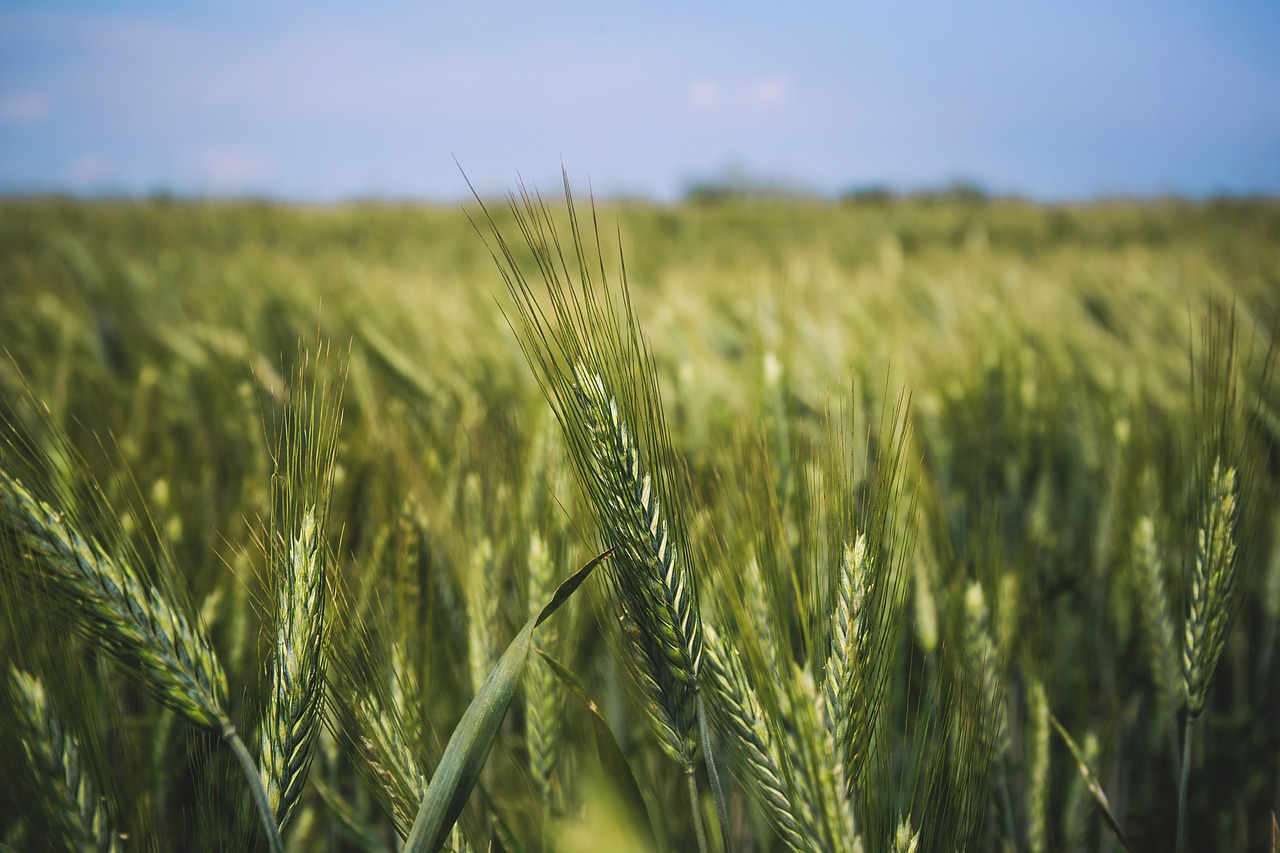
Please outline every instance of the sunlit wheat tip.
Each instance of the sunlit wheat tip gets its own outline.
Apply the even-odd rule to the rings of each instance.
[[[898,825],[894,833],[893,848],[893,853],[916,853],[919,845],[919,832],[914,830],[909,819],[904,818]]]

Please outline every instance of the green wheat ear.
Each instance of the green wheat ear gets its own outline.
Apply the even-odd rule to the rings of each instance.
[[[847,786],[851,792],[865,755],[870,722],[867,718],[872,709],[867,706],[867,656],[871,646],[867,613],[874,580],[872,558],[868,555],[866,534],[859,533],[853,545],[844,544],[837,582],[836,609],[833,617],[831,647],[827,660],[821,689],[826,720],[838,751],[836,758],[842,766]]]
[[[653,703],[649,707],[667,749],[686,770],[693,766],[696,708],[694,701],[702,660],[702,627],[693,586],[665,516],[652,476],[643,465],[635,442],[614,396],[608,394],[601,376],[580,366],[575,372],[584,423],[591,441],[593,492],[604,499],[605,545],[616,548],[608,578],[615,595],[637,675]]]
[[[793,851],[809,850],[815,833],[807,825],[794,802],[786,757],[769,724],[759,698],[750,684],[739,654],[723,646],[710,624],[705,627],[705,675],[716,698],[713,708],[722,728],[734,736],[738,754],[733,769],[751,797],[757,802],[784,842]]]
[[[1197,530],[1195,561],[1183,638],[1182,659],[1187,711],[1180,806],[1179,849],[1184,842],[1182,821],[1185,816],[1185,788],[1190,767],[1190,747],[1193,722],[1204,712],[1207,689],[1224,647],[1234,611],[1236,562],[1235,530],[1236,512],[1236,473],[1234,468],[1222,469],[1220,460],[1215,459],[1209,484],[1204,525]]]
[[[613,550],[606,576],[613,610],[621,627],[622,658],[642,698],[660,744],[686,772],[700,847],[705,845],[693,771],[695,751],[699,746],[713,784],[722,823],[727,822],[699,692],[703,640],[696,579],[689,565],[681,478],[660,398],[655,365],[634,310],[624,268],[619,268],[620,285],[609,283],[597,233],[593,254],[580,230],[566,175],[564,180],[573,250],[566,254],[544,202],[526,192],[510,203],[523,239],[532,253],[545,287],[535,292],[491,217],[489,223],[496,246],[495,258],[519,317],[511,324],[559,423],[577,480],[585,495],[603,548]]]
[[[1029,849],[1034,853],[1043,853],[1048,847],[1049,788],[1050,760],[1050,725],[1048,701],[1043,683],[1038,679],[1031,679],[1027,696],[1027,728],[1030,751],[1027,773],[1027,836]]]
[[[326,637],[324,568],[314,508],[307,510],[277,589],[275,656],[271,684],[261,726],[259,768],[268,800],[281,828],[285,827],[301,795],[318,730],[323,694]]]
[[[342,420],[343,372],[331,378],[328,348],[321,348],[316,355],[313,386],[305,387],[305,373],[311,366],[311,355],[304,352],[275,455],[274,496],[268,555],[274,604],[274,636],[272,669],[258,732],[258,768],[268,802],[280,831],[287,826],[303,793],[323,714],[325,676],[328,664],[330,607],[325,536],[333,487],[337,442]]]
[[[63,842],[71,849],[120,850],[119,839],[112,830],[105,805],[84,763],[80,740],[65,727],[52,704],[41,679],[11,665],[9,689],[14,712],[13,719],[28,773],[40,796],[39,809],[61,833]]]
[[[1178,704],[1178,693],[1185,691],[1174,646],[1175,635],[1169,602],[1168,586],[1156,536],[1155,525],[1151,516],[1142,516],[1135,526],[1132,539],[1132,560],[1140,605],[1141,625],[1147,643],[1149,663],[1162,706]]]
[[[207,634],[157,587],[144,583],[126,558],[110,554],[96,541],[80,534],[73,519],[33,496],[22,483],[0,468],[0,520],[13,531],[31,559],[18,558],[14,561],[28,588],[74,617],[77,627],[98,644],[101,649],[136,675],[147,692],[194,724],[221,734],[232,728],[227,712],[227,680]]]
[[[273,853],[282,853],[278,830],[255,765],[228,714],[226,677],[203,627],[191,619],[159,587],[143,583],[128,561],[113,555],[75,529],[72,520],[35,498],[23,485],[0,468],[0,520],[12,530],[26,554],[13,560],[25,586],[71,616],[79,630],[133,675],[146,691],[192,724],[216,732],[231,750],[245,777]]]
[[[1185,623],[1182,655],[1185,693],[1191,718],[1198,717],[1204,710],[1206,691],[1224,647],[1230,623],[1231,610],[1229,605],[1234,593],[1236,561],[1235,526],[1237,508],[1235,468],[1222,468],[1221,460],[1215,459],[1210,479],[1205,523],[1197,531],[1195,560],[1188,614]]]
[[[1212,313],[1204,333],[1203,365],[1191,374],[1198,405],[1196,425],[1199,446],[1196,459],[1199,493],[1198,519],[1181,650],[1184,693],[1187,705],[1180,779],[1176,850],[1181,853],[1187,842],[1187,795],[1192,759],[1191,745],[1195,722],[1205,709],[1209,686],[1239,607],[1240,595],[1237,517],[1242,496],[1255,496],[1256,463],[1242,433],[1241,411],[1237,397],[1238,382],[1235,343],[1235,317],[1233,311]]]
[[[965,589],[964,600],[965,630],[965,650],[980,682],[979,697],[984,706],[981,711],[994,715],[982,723],[993,747],[994,757],[998,760],[1007,753],[1011,745],[1010,734],[1007,720],[1002,712],[996,713],[995,709],[1003,707],[1005,696],[1000,670],[1000,662],[995,643],[991,636],[987,601],[980,582],[974,581]]]
[[[526,693],[526,735],[529,757],[530,774],[545,809],[553,805],[553,775],[561,752],[564,703],[564,693],[551,666],[536,663],[526,671],[524,688]],[[550,551],[540,534],[535,531],[529,537],[528,560],[528,586],[529,616],[536,616],[536,608],[553,593],[555,584],[554,569]],[[556,642],[557,634],[553,626],[548,626],[539,642],[545,647],[550,647]]]

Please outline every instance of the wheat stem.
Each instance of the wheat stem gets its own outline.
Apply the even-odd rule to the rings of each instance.
[[[1192,737],[1195,718],[1192,713],[1188,711],[1185,724],[1181,771],[1179,786],[1176,852],[1184,853],[1186,841],[1186,804],[1189,785]]]
[[[697,713],[700,727],[699,734],[703,757],[717,810],[717,816],[721,830],[725,835],[727,844],[727,835],[729,831],[727,808],[711,745],[711,737],[707,720],[707,712],[701,692],[697,692]]]
[[[256,810],[267,837],[269,849],[274,853],[284,853],[284,848],[276,824],[276,820],[258,769],[252,757],[237,732],[234,726],[228,723],[221,732],[222,738],[228,745],[236,759],[245,777]]]
[[[691,808],[698,845],[699,853],[709,853],[707,838],[701,814],[701,809],[694,770],[690,768],[685,771]]]

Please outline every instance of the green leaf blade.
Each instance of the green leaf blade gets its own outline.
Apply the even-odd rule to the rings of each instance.
[[[485,680],[451,736],[416,817],[404,847],[405,853],[433,853],[440,850],[461,813],[482,770],[502,722],[521,682],[532,644],[532,631],[562,605],[610,552],[605,552],[596,557],[563,582],[537,617],[529,620],[513,640]]]

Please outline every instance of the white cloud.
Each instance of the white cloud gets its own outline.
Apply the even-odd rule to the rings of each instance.
[[[216,190],[243,188],[248,184],[262,179],[268,173],[268,162],[266,156],[253,152],[231,149],[204,150],[195,154],[190,161],[198,179]]]
[[[81,156],[70,163],[66,171],[67,176],[73,184],[95,184],[100,182],[110,173],[110,164],[106,157],[95,153]]]
[[[42,122],[51,114],[51,105],[48,98],[42,95],[29,93],[0,96],[0,123],[11,125],[34,125]]]
[[[716,110],[729,110],[739,112],[768,112],[784,107],[791,99],[792,91],[788,81],[779,77],[768,77],[726,86],[710,79],[699,79],[689,86],[686,95],[687,103],[696,109],[705,111]]]
[[[746,107],[764,111],[775,109],[783,106],[790,100],[791,92],[789,84],[781,78],[767,78],[745,85],[740,91],[741,102]]]
[[[721,87],[714,81],[703,79],[695,82],[689,87],[687,95],[688,102],[696,108],[703,109],[714,107],[721,101],[723,93]]]

